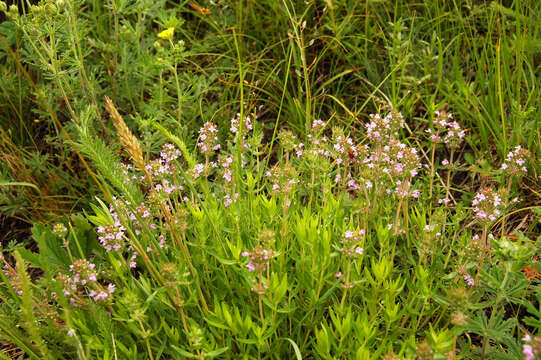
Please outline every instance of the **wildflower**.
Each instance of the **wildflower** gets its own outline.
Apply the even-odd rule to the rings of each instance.
[[[115,285],[111,284],[109,284],[105,289],[101,290],[91,290],[88,294],[89,298],[90,296],[94,302],[106,301],[115,290]]]
[[[333,156],[336,160],[337,165],[338,164],[354,162],[359,161],[358,156],[359,158],[360,153],[367,149],[366,147],[361,147],[360,149],[356,146],[351,138],[341,135],[337,135],[334,140],[335,142],[333,146],[334,153]]]
[[[420,190],[416,189],[410,191],[411,183],[408,181],[403,181],[397,180],[395,190],[395,194],[402,198],[411,197],[417,199],[419,198],[420,194]]]
[[[11,266],[6,262],[4,266],[3,267],[3,271],[11,286],[20,297],[23,293],[21,286],[21,283],[18,272],[17,273],[16,269]]]
[[[363,255],[363,248],[359,246],[362,239],[365,234],[365,229],[358,229],[354,231],[349,230],[344,232],[341,242],[343,246],[340,250],[342,252],[348,257],[353,257],[357,255]]]
[[[235,134],[239,133],[240,127],[240,113],[237,113],[237,116],[231,120],[230,131]],[[248,129],[249,130],[253,129],[252,128],[252,124],[251,117],[247,115],[244,119],[244,130]]]
[[[467,283],[468,286],[474,286],[475,284],[475,282],[473,278],[468,274],[466,274],[465,276],[464,274],[464,279]]]
[[[219,158],[218,162],[219,166],[221,166],[223,174],[222,176],[228,183],[232,183],[233,180],[232,177],[231,165],[233,164],[233,160],[234,160],[232,156],[227,156],[223,155]]]
[[[89,282],[97,281],[97,273],[95,269],[95,264],[91,263],[85,259],[78,259],[69,267],[73,275],[72,278],[68,279],[68,282],[76,285],[76,284],[80,283],[81,285],[85,285]]]
[[[159,240],[158,246],[162,249],[163,249],[167,250],[168,248],[168,247],[165,242],[165,237],[162,233],[159,237],[160,241]]]
[[[446,144],[452,149],[456,149],[460,144],[465,136],[465,132],[460,126],[457,122],[452,120],[453,118],[452,114],[444,111],[434,111],[435,119],[433,123],[435,128],[435,130],[428,129],[424,131],[430,134],[430,140],[435,143],[442,142]]]
[[[295,168],[289,165],[276,164],[271,170],[267,171],[266,174],[272,184],[271,186],[272,190],[278,193],[287,194],[291,193],[294,189],[294,187],[299,181],[296,179],[297,175]]]
[[[351,178],[347,183],[347,187],[348,191],[352,191],[359,190],[360,188],[360,186],[356,183],[354,179]],[[351,174],[348,174],[348,177],[351,177]]]
[[[496,220],[501,214],[504,208],[504,204],[501,198],[498,193],[489,188],[484,188],[479,191],[475,196],[472,203],[472,209],[477,220],[482,223],[487,224]]]
[[[237,140],[237,136],[241,140],[241,144],[243,149],[247,149],[249,146],[245,142],[245,137],[249,131],[253,129],[252,120],[251,116],[245,116],[241,125],[240,113],[237,113],[236,117],[234,117],[231,121],[230,131],[235,135],[233,141],[236,145]]]
[[[128,264],[130,268],[135,268],[136,266],[136,261],[135,261],[137,257],[138,253],[137,251],[134,251],[130,259],[129,264]]]
[[[509,152],[504,162],[501,167],[501,169],[514,176],[523,176],[527,174],[526,162],[531,153],[527,149],[523,149],[519,144],[513,151]]]
[[[192,176],[195,179],[199,178],[202,175],[206,174],[207,170],[205,166],[206,165],[199,163],[201,164],[196,164],[193,169],[189,170],[189,172]]]
[[[169,39],[173,36],[174,32],[174,27],[169,27],[168,29],[164,30],[156,35],[162,39],[168,40]]]
[[[523,353],[525,357],[523,358],[526,360],[534,360],[535,358],[535,354],[532,346],[527,344],[523,344]]]
[[[446,205],[451,201],[450,199],[446,197],[447,198],[442,198],[438,199],[438,203],[440,204],[444,204]]]
[[[99,226],[97,231],[99,235],[98,237],[99,241],[106,250],[109,251],[113,250],[118,251],[122,249],[125,243],[124,238],[123,238],[125,229],[117,220],[114,224],[110,224],[105,226]]]
[[[297,147],[296,136],[289,130],[280,130],[279,134],[278,135],[278,139],[281,147],[282,147],[285,153],[290,152],[296,148]]]
[[[151,161],[145,166],[145,170],[149,173],[155,178],[159,180],[164,179],[167,175],[171,175],[173,170],[170,163],[168,161],[164,161],[164,159],[155,159]]]
[[[312,123],[311,129],[312,133],[318,133],[322,131],[325,126],[325,122],[319,119],[318,120],[314,120]]]
[[[265,270],[269,263],[272,258],[276,255],[272,249],[265,249],[260,245],[254,248],[253,248],[251,252],[244,251],[242,254],[243,257],[247,257],[251,260],[246,266],[250,272],[254,271],[261,272]]]
[[[203,126],[199,131],[199,141],[197,145],[201,151],[205,156],[209,156],[215,151],[220,150],[220,144],[218,143],[218,139],[217,135],[218,131],[216,125],[210,122],[206,122]]]
[[[233,202],[235,202],[238,197],[239,194],[237,193],[235,193],[231,196],[227,194],[224,197],[224,201],[223,203],[225,207],[229,207]]]
[[[528,334],[526,334],[522,339],[522,341],[526,342],[523,344],[523,350],[524,360],[535,360],[541,346],[541,339],[537,337],[533,338]]]
[[[67,233],[67,229],[64,224],[60,223],[58,223],[54,225],[53,230],[53,234],[57,236],[58,237],[64,237]]]
[[[264,294],[268,287],[263,282],[263,273],[267,268],[269,264],[271,259],[277,255],[272,249],[266,249],[259,245],[257,247],[253,248],[251,252],[244,251],[242,254],[243,257],[248,257],[250,260],[246,266],[250,272],[254,272],[258,273],[258,281],[254,280],[253,281],[254,286],[250,289],[260,295]]]
[[[179,157],[180,157],[181,153],[177,148],[176,150],[175,145],[167,143],[169,144],[164,144],[160,153],[160,155],[163,161],[168,164],[169,163],[175,160]]]
[[[368,139],[372,141],[378,143],[382,143],[388,140],[393,137],[397,137],[399,130],[404,127],[404,122],[402,114],[394,110],[389,113],[383,118],[378,114],[369,114],[370,122],[366,126]]]

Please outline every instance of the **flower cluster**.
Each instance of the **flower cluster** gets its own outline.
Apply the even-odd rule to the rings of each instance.
[[[472,262],[476,262],[481,261],[486,254],[484,248],[483,239],[476,233],[467,244],[464,250],[463,255],[464,259]]]
[[[218,162],[221,166],[223,172],[222,177],[226,182],[231,183],[232,183],[232,175],[231,166],[233,163],[233,156],[227,156],[223,155],[219,160]]]
[[[161,179],[161,183],[159,183],[154,186],[154,190],[159,194],[162,194],[169,195],[177,191],[181,191],[185,188],[181,185],[177,186],[170,184],[168,180],[167,179],[163,179],[162,181]]]
[[[388,145],[383,146],[384,154],[382,159],[384,162],[383,172],[400,179],[409,179],[415,177],[418,173],[418,171],[421,167],[419,157],[415,148],[406,147],[406,145],[395,139],[390,139]]]
[[[351,262],[357,257],[363,255],[364,249],[360,246],[362,242],[363,238],[365,234],[365,230],[358,228],[354,231],[349,230],[344,232],[341,238],[342,247],[338,250],[343,253],[348,262],[347,266],[347,270],[344,278],[341,283],[341,286],[346,289],[355,286],[359,282],[350,280]],[[337,278],[341,278],[345,275],[340,271],[334,275]]]
[[[138,219],[138,217],[142,219],[144,221],[144,225],[146,225],[151,228],[155,228],[157,226],[154,224],[148,224],[145,220],[145,219],[149,219],[151,216],[150,209],[143,203],[142,203],[135,209],[135,213],[130,212],[129,214],[129,218],[132,222],[132,223],[135,228],[135,234],[140,236],[143,225]]]
[[[434,115],[436,118],[434,121],[435,130],[430,129],[424,130],[429,134],[430,140],[435,143],[443,142],[453,149],[457,148],[460,144],[465,136],[465,132],[456,121],[452,120],[453,119],[453,115],[444,111],[435,111]]]
[[[97,273],[95,268],[95,264],[91,263],[85,259],[77,259],[73,264],[69,266],[71,272],[72,272],[73,276],[68,282],[75,284],[79,283],[79,281],[81,285],[86,285],[90,281],[97,281]]]
[[[251,252],[244,251],[242,254],[243,257],[247,257],[251,260],[246,266],[251,273],[253,271],[258,272],[262,272],[266,269],[271,259],[277,254],[271,249],[265,249],[260,245],[254,248],[253,248]]]
[[[360,189],[361,188],[360,186],[355,180],[352,176],[351,173],[348,173],[347,178],[347,190],[350,191],[355,191]],[[339,174],[336,175],[339,176]],[[336,182],[336,177],[335,180]]]
[[[395,138],[390,138],[384,146],[378,145],[375,150],[370,151],[369,155],[363,160],[363,164],[368,168],[364,176],[372,180],[365,183],[372,187],[373,181],[382,185],[387,187],[387,194],[395,193],[400,197],[409,197],[418,198],[420,195],[420,190],[411,190],[412,180],[417,174],[421,166],[420,159],[415,148],[409,147]],[[383,178],[383,174],[389,175]]]
[[[504,207],[504,204],[499,194],[490,188],[483,188],[476,194],[473,200],[472,205],[472,209],[477,220],[482,223],[487,224],[496,220],[501,214]]]
[[[200,163],[201,164],[197,164],[191,169],[187,172],[195,179],[196,179],[202,176],[206,176],[208,175],[210,171],[210,167]]]
[[[366,190],[371,189],[374,185],[379,189],[386,189],[387,194],[395,193],[401,197],[412,197],[417,198],[420,194],[419,190],[411,190],[411,181],[417,175],[421,165],[420,159],[416,149],[403,143],[398,139],[399,131],[405,124],[402,114],[393,110],[383,117],[378,114],[370,114],[370,122],[366,125],[367,136],[370,141],[369,145],[355,145],[355,150],[348,153],[352,161],[361,164],[357,178],[360,189],[363,185]],[[347,187],[351,189],[352,185]]]
[[[523,349],[524,360],[535,360],[537,355],[537,354],[541,353],[541,339],[540,337],[536,337],[532,338],[531,335],[527,334],[522,338],[523,342],[524,340]]]
[[[342,246],[340,250],[345,256],[349,257],[353,257],[358,256],[363,254],[363,248],[359,246],[365,234],[365,229],[358,229],[354,231],[349,230],[344,232],[341,242]]]
[[[144,176],[141,177],[136,174],[133,173],[135,169],[131,164],[126,164],[121,162],[120,165],[122,174],[123,174],[125,179],[129,182],[134,181],[138,181],[140,178],[144,180]]]
[[[99,290],[91,290],[88,295],[96,302],[103,301],[107,300],[112,293],[114,293],[115,289],[115,285],[113,284],[108,284],[106,288]]]
[[[160,153],[160,158],[152,160],[145,166],[145,170],[154,177],[158,179],[164,179],[168,175],[173,174],[176,168],[173,162],[181,155],[180,151],[171,144],[164,144]]]
[[[149,162],[145,167],[145,169],[153,178],[162,179],[171,174],[171,171],[168,164],[164,163],[162,159],[154,159]]]
[[[467,275],[464,275],[464,279],[466,282],[468,286],[473,286],[475,285],[475,281],[469,274],[465,274]]]
[[[60,223],[58,223],[53,226],[53,234],[58,237],[62,238],[63,237],[67,234],[67,229],[64,224]]]
[[[395,187],[394,192],[398,197],[403,198],[410,197],[416,199],[418,199],[421,193],[420,190],[416,189],[411,190],[411,182],[408,180],[400,181],[402,180],[397,180],[396,183],[397,186]],[[387,193],[391,193],[391,189],[387,189]]]
[[[404,127],[404,122],[402,114],[396,111],[390,111],[386,116],[382,118],[379,114],[370,114],[370,122],[366,126],[367,133],[368,139],[374,142],[383,143],[387,141],[391,138],[394,138],[398,136],[398,131]]]
[[[60,282],[65,296],[69,297],[71,305],[75,306],[81,303],[86,293],[94,302],[106,301],[115,290],[114,284],[109,284],[104,287],[98,281],[98,272],[94,264],[85,259],[78,259],[69,267],[70,271],[70,276],[61,273],[57,274],[55,281]]]
[[[113,223],[98,227],[97,231],[99,240],[103,247],[108,251],[115,250],[121,257],[125,251],[131,252],[131,256],[128,264],[131,269],[136,267],[135,260],[138,254],[131,245],[126,246],[125,233],[126,229],[122,223],[127,224],[133,229],[136,235],[140,235],[144,228],[154,230],[158,227],[152,220],[152,210],[148,207],[143,202],[132,211],[128,208],[130,202],[115,198],[114,203],[118,212],[116,211],[114,206],[110,203],[109,210],[113,219]]]
[[[269,179],[272,184],[272,190],[277,193],[288,194],[294,189],[294,185],[298,183],[296,170],[292,166],[276,164],[276,165],[266,172],[266,175]]]
[[[232,203],[236,201],[239,195],[238,193],[234,193],[233,195],[225,194],[223,200],[223,204],[225,207],[229,207]]]
[[[125,227],[116,219],[113,224],[109,224],[105,226],[99,226],[97,231],[99,235],[98,238],[103,247],[108,251],[114,250],[117,251],[121,250],[125,246],[124,235]]]
[[[333,148],[334,152],[333,156],[335,159],[337,164],[352,162],[356,161],[359,154],[357,147],[353,142],[353,141],[350,137],[346,137],[342,135],[338,135],[334,140]]]
[[[248,257],[250,260],[246,266],[250,272],[254,272],[259,273],[258,280],[253,280],[253,286],[251,290],[261,295],[266,291],[268,287],[263,282],[263,277],[262,275],[269,265],[271,259],[277,255],[272,249],[266,249],[259,245],[257,247],[253,248],[251,252],[244,251],[242,254],[243,257]]]
[[[282,129],[278,134],[278,138],[280,145],[283,149],[285,153],[291,152],[293,150],[298,146],[296,142],[297,137],[289,130],[286,130]]]
[[[325,126],[325,122],[321,120],[314,120],[311,127],[311,132],[307,136],[309,144],[308,154],[312,155],[315,158],[322,155],[326,158],[330,158],[331,154],[328,148],[328,140],[326,136],[321,136],[321,132],[322,132]]]
[[[181,154],[181,153],[173,144],[167,143],[169,144],[164,144],[160,153],[161,159],[167,164],[179,158]]]
[[[502,170],[504,170],[510,174],[517,177],[526,175],[527,173],[526,161],[530,155],[530,153],[527,149],[523,149],[519,144],[513,151],[509,152],[504,162],[501,167]]]
[[[231,121],[230,131],[235,135],[233,141],[236,145],[237,140],[237,136],[241,140],[241,144],[243,148],[247,148],[248,146],[244,141],[248,131],[253,130],[252,119],[250,116],[245,116],[243,119],[242,124],[240,119],[241,115],[238,112],[236,116]]]
[[[311,132],[314,134],[319,135],[319,133],[323,130],[325,126],[325,122],[319,119],[317,119],[313,121],[311,127]]]
[[[215,151],[220,150],[220,145],[218,142],[218,135],[217,137],[218,130],[215,124],[207,121],[199,131],[199,141],[197,145],[202,153],[206,156],[210,156]]]

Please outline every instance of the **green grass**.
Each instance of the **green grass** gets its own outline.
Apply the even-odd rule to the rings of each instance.
[[[300,359],[521,359],[528,343],[520,339],[530,333],[534,352],[538,352],[541,326],[539,277],[540,205],[541,112],[541,4],[534,0],[481,2],[469,1],[200,1],[66,0],[62,1],[22,2],[6,10],[0,28],[0,207],[4,217],[20,218],[32,225],[32,237],[3,244],[4,272],[0,274],[0,340],[6,340],[5,355],[21,352],[38,359],[182,359],[187,358]],[[457,146],[431,143],[427,130],[438,131],[436,110],[450,112],[466,134]],[[384,115],[401,111],[405,123],[379,142],[367,127],[372,113]],[[216,124],[220,152],[202,150],[199,129],[207,122]],[[111,250],[97,239],[116,222],[124,228],[119,250]],[[390,163],[373,159],[384,154],[405,166],[422,165],[416,177],[386,170]],[[180,155],[164,173],[157,171],[163,145],[171,142]],[[527,174],[504,160],[518,145],[523,147]],[[494,218],[482,218],[494,211],[491,204],[475,205],[480,193],[501,198]],[[418,151],[407,160],[397,157],[393,141]],[[249,117],[253,130],[242,121],[237,135],[230,133],[231,119]],[[104,98],[110,97],[123,118],[109,117]],[[88,281],[71,290],[65,281],[77,273]],[[155,185],[183,187],[167,195]],[[166,28],[175,28],[169,39],[157,35]],[[95,265],[97,280],[87,278],[93,271],[82,258]],[[311,128],[317,118],[326,124],[315,131]],[[264,248],[271,260],[256,260]],[[355,241],[346,243],[351,231]]]

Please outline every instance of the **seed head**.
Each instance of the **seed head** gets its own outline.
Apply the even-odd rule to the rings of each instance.
[[[122,117],[118,112],[112,101],[109,97],[105,97],[106,107],[110,115],[114,125],[116,129],[122,145],[131,158],[134,164],[139,170],[144,171],[145,169],[145,164],[141,147],[136,137],[134,136],[125,123]]]

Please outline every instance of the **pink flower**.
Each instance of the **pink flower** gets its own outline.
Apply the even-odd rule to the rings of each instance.
[[[535,360],[535,354],[532,346],[527,344],[524,344],[523,347],[524,360]]]

